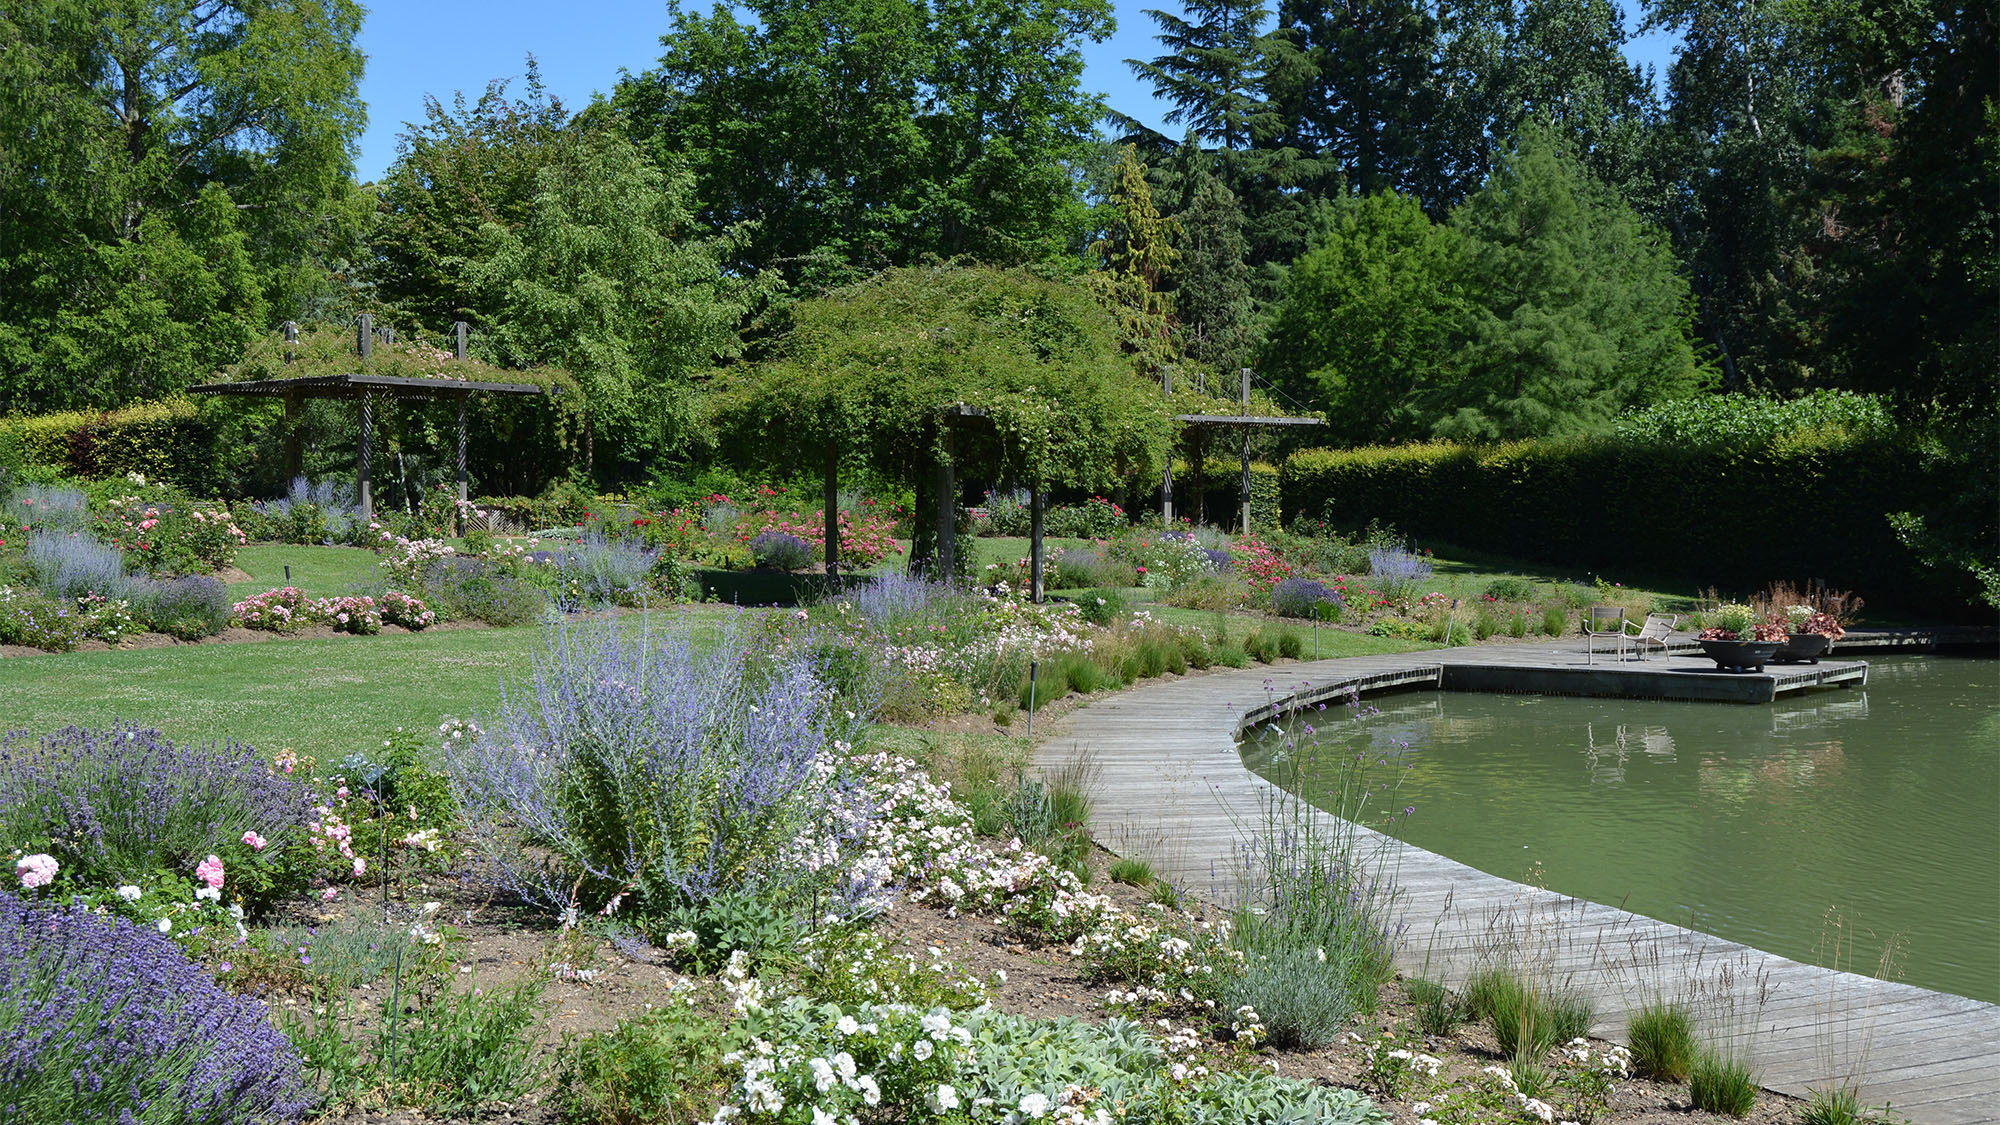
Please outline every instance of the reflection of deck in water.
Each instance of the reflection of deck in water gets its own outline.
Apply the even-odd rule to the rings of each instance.
[[[1496,940],[1528,932],[1536,956],[1594,996],[1599,1035],[1621,1035],[1630,1006],[1649,996],[1674,993],[1695,977],[1712,983],[1726,969],[1753,992],[1759,979],[1769,986],[1768,1002],[1744,1011],[1735,1033],[1765,1085],[1799,1096],[1858,1077],[1864,1102],[1887,1103],[1920,1124],[1994,1121],[2000,1101],[2000,1005],[1802,964],[1686,928],[1508,881],[1363,830],[1364,846],[1382,847],[1398,888],[1399,966],[1461,986]],[[1238,840],[1278,791],[1243,765],[1235,741],[1243,730],[1305,702],[1315,703],[1390,687],[1438,687],[1451,670],[1477,666],[1619,675],[1601,654],[1588,666],[1581,651],[1508,646],[1315,662],[1231,672],[1137,688],[1083,707],[1054,726],[1037,754],[1050,767],[1086,748],[1100,771],[1092,815],[1098,838],[1115,850],[1143,856],[1176,883],[1223,897],[1233,892]],[[1620,771],[1619,754],[1672,753],[1671,739],[1662,728],[1613,725],[1588,732],[1602,769]],[[1859,692],[1800,697],[1773,712],[1775,730],[1802,729],[1866,710]],[[1657,655],[1643,675],[1671,674]],[[1799,671],[1830,671],[1825,662]]]

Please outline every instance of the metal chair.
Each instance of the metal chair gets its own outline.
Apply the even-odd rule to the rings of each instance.
[[[1647,614],[1643,625],[1627,621],[1626,626],[1638,631],[1629,635],[1631,643],[1639,658],[1643,659],[1649,649],[1657,649],[1663,654],[1669,651],[1669,639],[1678,620],[1678,614]]]
[[[1586,641],[1587,664],[1594,663],[1595,645],[1600,640],[1612,641],[1614,654],[1622,659],[1626,646],[1632,641],[1632,636],[1627,630],[1628,623],[1624,607],[1612,605],[1588,606],[1581,614],[1581,628]]]

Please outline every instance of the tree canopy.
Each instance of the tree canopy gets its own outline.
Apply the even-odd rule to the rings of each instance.
[[[320,251],[350,220],[351,150],[365,120],[357,89],[363,59],[354,44],[363,13],[353,0],[294,0],[281,4],[220,0],[197,3],[113,3],[108,0],[22,0],[0,9],[0,408],[107,407],[180,389],[235,358],[274,316],[294,315],[330,282]]]

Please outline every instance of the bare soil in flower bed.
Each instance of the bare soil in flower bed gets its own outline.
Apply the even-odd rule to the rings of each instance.
[[[1066,1017],[1101,1023],[1111,1015],[1100,1002],[1105,987],[1088,982],[1082,964],[1061,945],[1035,941],[1003,919],[900,903],[877,925],[923,960],[933,948],[980,980],[1004,973],[1004,982],[990,986],[991,1004],[1007,1012],[1043,1019]],[[465,938],[457,948],[460,987],[492,989],[547,975],[558,928],[546,912],[500,903],[478,875],[468,872],[414,882],[388,906],[395,919],[409,919],[427,899],[444,903],[434,920],[457,927]],[[569,1038],[604,1031],[667,1001],[682,973],[663,962],[634,959],[606,942],[595,953],[593,981],[548,980],[541,998],[543,1017],[537,1047],[546,1075],[553,1075],[557,1054]],[[1365,1039],[1387,1031],[1410,1048],[1441,1058],[1447,1079],[1472,1075],[1506,1061],[1488,1027],[1465,1022],[1449,1037],[1424,1036],[1400,977],[1380,988],[1375,1012],[1355,1018],[1349,1029]],[[1803,1101],[1765,1090],[1744,1119],[1693,1110],[1685,1086],[1631,1079],[1617,1082],[1608,1110],[1594,1120],[1615,1125],[1772,1125],[1796,1121]],[[1367,1092],[1395,1122],[1417,1120],[1407,1102],[1382,1096],[1365,1083],[1361,1046],[1345,1040],[1315,1052],[1262,1048],[1251,1061],[1285,1076]],[[500,1122],[555,1125],[563,1120],[548,1084],[524,1104],[467,1116],[439,1117],[401,1108],[338,1106],[320,1120],[341,1125]],[[379,889],[354,892],[322,912],[317,902],[297,904],[289,923],[326,923],[347,912],[379,919],[384,909]],[[1091,892],[1107,895],[1123,910],[1140,913],[1152,896],[1144,889],[1108,881],[1105,873],[1112,856],[1099,850],[1093,857]],[[356,998],[372,1008],[386,995],[387,980],[357,990]],[[1213,919],[1223,915],[1220,906],[1188,897],[1183,909]],[[265,997],[274,1007],[294,1002],[281,995]],[[997,851],[1005,842],[985,841]]]

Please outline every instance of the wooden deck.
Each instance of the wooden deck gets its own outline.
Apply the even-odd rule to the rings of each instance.
[[[1361,849],[1394,877],[1400,967],[1459,985],[1498,947],[1517,949],[1535,965],[1595,997],[1598,1035],[1621,1036],[1628,1013],[1644,999],[1698,992],[1696,1004],[1730,1026],[1765,1086],[1796,1095],[1858,1077],[1864,1102],[1889,1104],[1921,1125],[2000,1122],[2000,1006],[1790,961],[1710,935],[1492,876],[1432,853],[1362,830]],[[1098,838],[1113,850],[1147,859],[1174,881],[1224,900],[1234,895],[1239,838],[1280,792],[1242,766],[1234,741],[1240,729],[1298,701],[1344,696],[1350,684],[1365,692],[1439,684],[1456,666],[1565,668],[1585,659],[1580,649],[1545,644],[1497,646],[1253,668],[1143,686],[1082,707],[1048,729],[1036,757],[1047,766],[1087,751],[1099,770],[1092,816]],[[1589,667],[1605,668],[1601,653]]]

